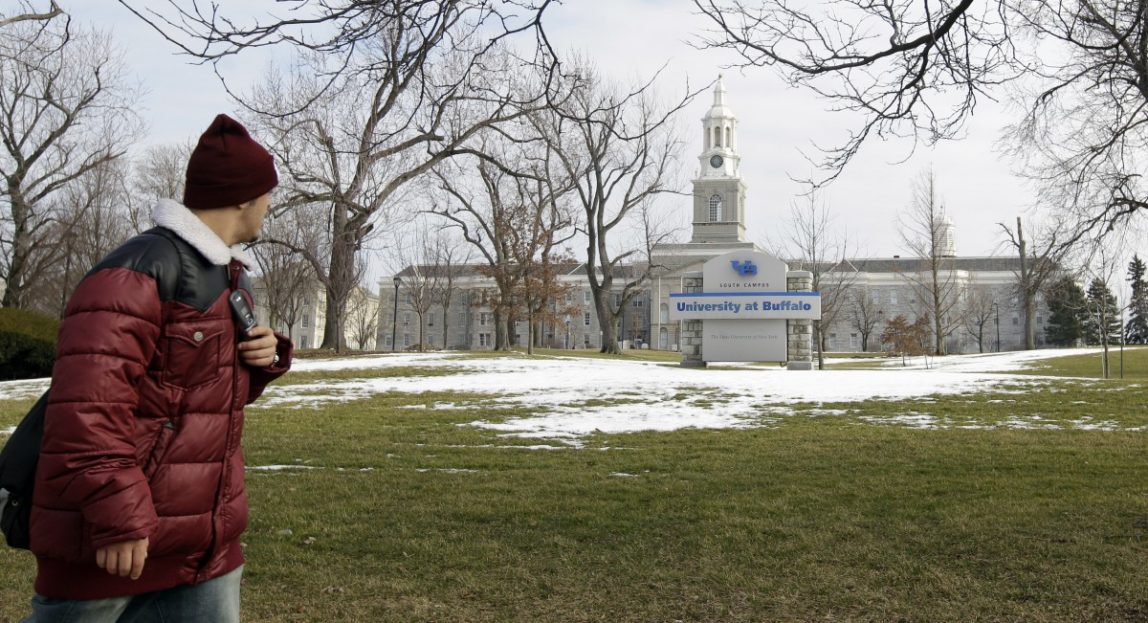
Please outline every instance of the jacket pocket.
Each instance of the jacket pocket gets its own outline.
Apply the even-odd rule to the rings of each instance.
[[[154,475],[162,461],[175,436],[176,430],[176,425],[174,421],[169,419],[164,422],[156,436],[154,443],[143,466],[143,472],[145,477],[150,481]]]
[[[226,332],[215,325],[190,323],[169,325],[162,338],[165,355],[163,362],[162,377],[165,383],[179,388],[188,389],[209,382],[218,376],[222,343]]]

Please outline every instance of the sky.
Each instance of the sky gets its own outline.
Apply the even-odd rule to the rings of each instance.
[[[687,0],[577,0],[554,6],[547,13],[547,31],[556,50],[576,50],[594,62],[603,74],[625,83],[645,80],[664,67],[657,89],[668,98],[707,85],[724,73],[729,105],[738,116],[742,178],[747,186],[747,232],[750,239],[770,249],[783,239],[790,206],[803,200],[804,188],[790,177],[808,177],[813,168],[801,153],[815,143],[833,142],[858,121],[844,113],[833,112],[809,92],[790,87],[770,68],[742,70],[724,68],[736,60],[731,52],[696,48],[708,25]],[[871,140],[839,178],[821,194],[830,207],[834,228],[847,239],[853,256],[882,257],[906,253],[897,225],[898,215],[910,206],[913,180],[930,167],[935,172],[939,193],[955,226],[958,255],[971,256],[1007,253],[997,222],[1014,225],[1017,215],[1037,220],[1033,189],[1012,173],[1013,165],[996,151],[999,132],[1011,118],[1002,104],[981,100],[964,139],[931,147],[906,140]],[[127,52],[127,62],[147,92],[140,105],[148,127],[147,144],[192,140],[217,112],[239,113],[208,66],[195,65],[118,3],[62,0],[61,5],[82,21],[112,32]],[[686,107],[678,123],[686,141],[679,187],[688,193],[701,150],[701,117],[713,102],[708,90]],[[246,57],[226,63],[224,73],[240,88],[259,79],[264,60]],[[660,207],[688,240],[692,201],[687,195],[663,199]],[[265,0],[226,3],[228,8],[266,5]]]

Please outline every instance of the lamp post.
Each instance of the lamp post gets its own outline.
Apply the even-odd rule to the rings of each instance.
[[[392,323],[392,352],[397,350],[396,336],[397,320],[397,306],[399,289],[402,281],[400,276],[396,275],[393,279],[394,289],[394,297]]]

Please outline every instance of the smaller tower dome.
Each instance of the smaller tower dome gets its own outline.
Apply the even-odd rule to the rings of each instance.
[[[941,222],[938,228],[938,246],[939,256],[949,258],[956,257],[955,232],[954,224],[947,214],[941,216]]]

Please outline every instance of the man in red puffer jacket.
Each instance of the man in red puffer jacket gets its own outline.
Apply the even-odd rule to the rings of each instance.
[[[238,245],[256,240],[278,181],[271,155],[235,120],[219,114],[200,139],[188,162],[184,202],[160,201],[152,215],[157,227],[133,238],[102,260],[80,283],[68,303],[60,331],[31,516],[31,548],[38,560],[31,622],[84,621],[238,622],[243,554],[238,540],[248,524],[241,439],[245,406],[259,397],[266,385],[289,369],[292,343],[263,325],[242,334],[233,316],[229,295],[239,291],[250,305],[249,263]]]

